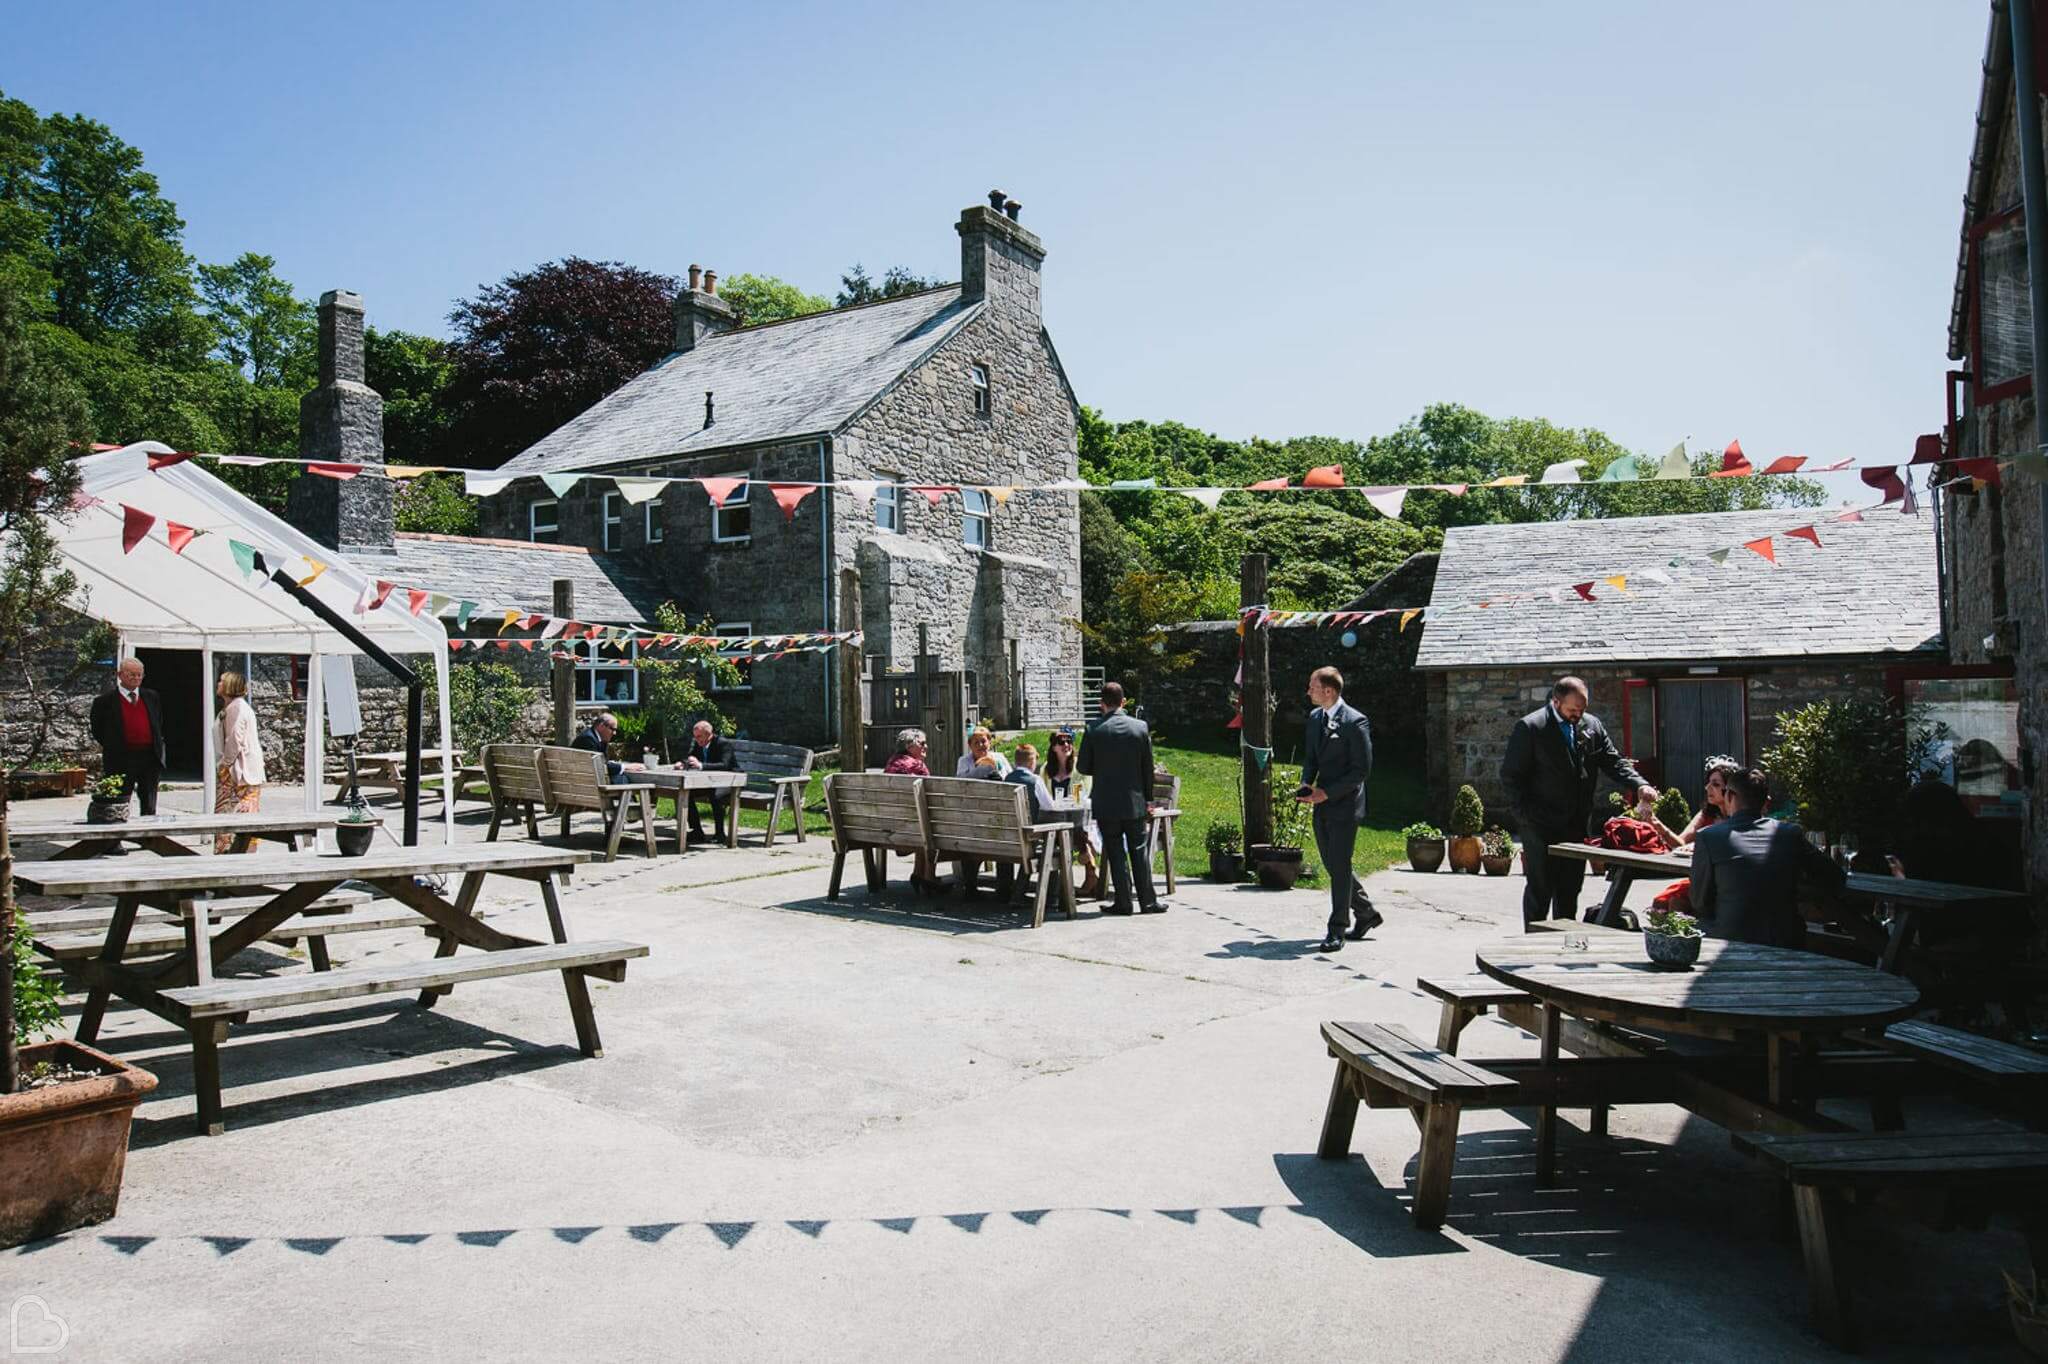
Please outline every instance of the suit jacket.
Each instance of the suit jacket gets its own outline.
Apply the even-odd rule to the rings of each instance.
[[[699,759],[702,770],[725,771],[737,770],[737,763],[732,744],[730,740],[714,734],[708,745],[700,746],[692,742],[685,754],[685,758],[693,756]]]
[[[1802,880],[1832,893],[1841,887],[1846,876],[1828,857],[1808,843],[1799,825],[1753,814],[1740,814],[1704,828],[1696,835],[1690,881],[1691,904],[1708,936],[1736,941],[1803,948],[1807,934],[1796,901]]]
[[[1548,703],[1520,719],[1512,727],[1500,772],[1518,828],[1526,842],[1553,842],[1564,836],[1583,838],[1594,808],[1594,795],[1600,773],[1630,789],[1646,784],[1638,771],[1621,755],[1603,725],[1589,713],[1580,717],[1576,746],[1570,746]]]
[[[1091,808],[1095,819],[1143,819],[1151,796],[1155,765],[1150,731],[1146,723],[1120,711],[1091,724],[1077,755],[1077,770],[1091,777]]]
[[[118,686],[110,686],[94,698],[89,715],[90,727],[94,738],[109,757],[125,754],[128,750],[121,714]],[[153,737],[154,756],[158,767],[165,766],[166,749],[159,696],[154,690],[144,687],[137,691],[148,716]]]
[[[1301,779],[1304,784],[1322,787],[1330,804],[1341,807],[1348,805],[1354,821],[1363,823],[1368,813],[1368,784],[1372,768],[1372,752],[1368,717],[1340,699],[1332,709],[1312,711],[1305,729],[1305,752]]]
[[[609,753],[605,742],[595,734],[594,728],[586,728],[575,736],[571,743],[570,747],[603,755]],[[623,763],[606,758],[607,781],[617,783],[623,773]]]

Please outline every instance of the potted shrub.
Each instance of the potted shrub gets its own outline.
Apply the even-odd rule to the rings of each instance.
[[[74,795],[85,788],[88,775],[85,767],[70,765],[56,759],[43,759],[11,772],[9,783],[13,795],[26,797]]]
[[[1410,866],[1415,872],[1435,873],[1442,864],[1446,853],[1446,845],[1442,831],[1425,822],[1415,822],[1403,829]]]
[[[129,796],[125,780],[121,776],[107,775],[94,781],[88,789],[89,800],[85,818],[86,823],[118,823],[129,819]]]
[[[1460,787],[1453,799],[1450,815],[1449,855],[1453,871],[1476,873],[1480,870],[1484,816],[1483,804],[1475,788],[1468,784]]]
[[[1647,916],[1642,936],[1650,960],[1662,966],[1678,969],[1689,968],[1698,958],[1703,937],[1697,921],[1689,914],[1675,910],[1653,910]]]
[[[378,824],[366,802],[358,795],[350,803],[335,828],[338,849],[343,856],[358,857],[365,855],[372,845]]]
[[[1269,845],[1255,845],[1248,850],[1251,863],[1260,885],[1269,889],[1288,890],[1305,874],[1304,848],[1312,836],[1310,807],[1296,800],[1293,795],[1299,784],[1299,773],[1274,765],[1271,782],[1272,822],[1275,842]]]
[[[1675,787],[1665,787],[1660,793],[1653,807],[1655,817],[1674,833],[1680,833],[1691,820],[1692,812],[1683,794]]]
[[[1515,847],[1506,830],[1496,827],[1487,831],[1482,837],[1481,867],[1487,876],[1506,876],[1512,870]]]
[[[1244,860],[1240,850],[1242,842],[1242,829],[1234,823],[1219,823],[1210,825],[1205,836],[1211,879],[1219,882],[1234,883],[1243,880]]]

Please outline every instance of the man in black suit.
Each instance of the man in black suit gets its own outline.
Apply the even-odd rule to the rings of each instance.
[[[613,713],[606,711],[595,717],[589,726],[574,737],[570,747],[608,756],[609,744],[618,732],[618,719]],[[617,784],[625,771],[644,771],[644,765],[637,763],[625,763],[606,757],[607,780]]]
[[[681,764],[688,770],[736,771],[737,763],[731,742],[717,735],[710,723],[700,720],[693,727],[691,745]],[[697,805],[700,798],[709,806],[713,816],[716,841],[723,842],[732,794],[728,791],[693,791],[688,793],[690,838],[696,842],[705,838]]]
[[[1090,795],[1091,811],[1102,836],[1114,888],[1114,901],[1101,912],[1114,915],[1132,915],[1134,876],[1139,909],[1148,914],[1167,912],[1167,906],[1157,899],[1146,841],[1147,815],[1155,766],[1149,727],[1142,721],[1122,713],[1124,690],[1118,682],[1105,682],[1100,693],[1101,717],[1090,727],[1077,758],[1078,771],[1093,778]]]
[[[1312,823],[1319,856],[1330,879],[1332,911],[1319,952],[1340,951],[1347,936],[1358,941],[1383,921],[1358,883],[1353,868],[1356,834],[1368,811],[1368,784],[1373,763],[1368,718],[1342,700],[1343,678],[1335,667],[1321,667],[1312,674],[1307,690],[1313,706],[1306,725],[1301,786],[1294,798],[1312,806]]]
[[[1721,803],[1727,817],[1703,828],[1696,835],[1690,879],[1690,902],[1707,936],[1736,941],[1797,948],[1805,947],[1806,928],[1797,903],[1802,880],[1832,894],[1844,884],[1846,874],[1824,854],[1810,845],[1798,823],[1772,819],[1763,814],[1768,798],[1768,779],[1760,769],[1748,769],[1728,774]]]
[[[144,665],[131,656],[118,664],[116,685],[96,696],[90,709],[90,729],[103,751],[103,774],[123,777],[125,795],[136,795],[141,815],[155,815],[159,784],[166,754],[159,693],[142,687]]]
[[[1523,905],[1525,927],[1545,918],[1576,919],[1585,864],[1579,860],[1549,856],[1549,844],[1586,839],[1598,777],[1604,772],[1634,799],[1654,800],[1657,793],[1619,752],[1599,720],[1585,712],[1590,695],[1583,680],[1568,676],[1559,679],[1545,705],[1518,720],[1512,728],[1500,772],[1525,849],[1527,873]]]

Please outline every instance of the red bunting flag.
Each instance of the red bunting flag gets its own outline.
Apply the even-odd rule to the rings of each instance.
[[[423,589],[407,588],[409,615],[418,616],[430,597],[430,593]]]
[[[1851,508],[1833,519],[1838,522],[1859,522],[1863,520],[1863,516],[1860,510]]]
[[[1806,457],[1798,456],[1781,456],[1761,471],[1764,475],[1787,474],[1798,471],[1806,462]]]
[[[496,648],[502,651],[507,651],[511,647],[512,641],[505,639],[499,639],[489,642],[495,644]]]
[[[1887,466],[1861,470],[1860,478],[1866,485],[1880,490],[1884,493],[1883,502],[1887,504],[1904,498],[1906,494],[1905,484],[1895,468]]]
[[[375,583],[375,590],[369,604],[369,610],[379,610],[394,590],[395,583],[378,579]]]
[[[1572,585],[1572,590],[1582,599],[1589,602],[1597,601],[1591,590],[1594,585],[1591,581]]]
[[[535,640],[528,638],[517,641],[520,647],[527,652],[532,652],[534,647]]]
[[[1243,717],[1241,712],[1232,716],[1232,718],[1225,728],[1232,730],[1241,730],[1243,727]]]
[[[1923,434],[1916,438],[1914,453],[1910,462],[1914,465],[1939,462],[1943,456],[1942,438],[1938,433]]]
[[[362,472],[363,465],[357,463],[335,462],[308,462],[305,467],[307,472],[339,481],[346,481],[352,479]]]
[[[1808,525],[1792,529],[1786,532],[1788,537],[1808,540],[1817,547],[1822,546],[1816,527]]]
[[[747,478],[705,477],[696,480],[704,487],[713,505],[720,508],[724,506],[727,498],[737,489],[748,482]]]
[[[122,503],[124,522],[122,540],[124,554],[129,553],[140,543],[156,520],[153,515]]]
[[[1344,471],[1340,465],[1314,467],[1303,477],[1302,486],[1306,488],[1342,488],[1345,483]]]
[[[1712,473],[1714,477],[1748,476],[1755,471],[1741,448],[1739,440],[1730,442],[1724,451],[1722,468]]]
[[[1259,491],[1270,491],[1285,490],[1288,486],[1288,480],[1284,477],[1265,480],[1248,485],[1248,490]]]
[[[73,492],[70,501],[70,509],[74,511],[82,511],[102,503],[102,499],[80,490]]]
[[[1817,467],[1813,472],[1825,473],[1843,470],[1852,466],[1855,461],[1851,458],[1844,458],[1827,465]]]
[[[199,532],[194,528],[166,520],[167,539],[174,553],[181,553],[184,549]]]
[[[1744,543],[1744,547],[1775,564],[1775,551],[1772,537],[1767,536]]]
[[[786,524],[792,520],[798,505],[818,488],[816,484],[770,483],[770,488],[773,498],[784,514]]]
[[[1998,461],[1992,458],[1956,460],[1955,467],[1959,473],[1975,480],[1995,486],[2003,486]]]
[[[957,491],[953,486],[945,485],[912,485],[912,490],[922,493],[928,500],[931,505],[938,506],[948,492]]]
[[[451,652],[458,652],[464,647],[465,641],[461,639],[452,639],[448,641],[448,646]]]
[[[152,453],[147,456],[149,470],[152,472],[190,460],[193,456],[191,452],[169,452],[165,453]]]

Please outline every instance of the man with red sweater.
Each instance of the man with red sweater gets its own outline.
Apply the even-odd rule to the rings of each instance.
[[[165,759],[165,746],[158,693],[143,688],[144,665],[133,657],[121,660],[117,670],[117,684],[95,698],[90,713],[91,731],[103,750],[103,773],[123,777],[126,791],[137,795],[140,815],[155,815],[159,782]]]

